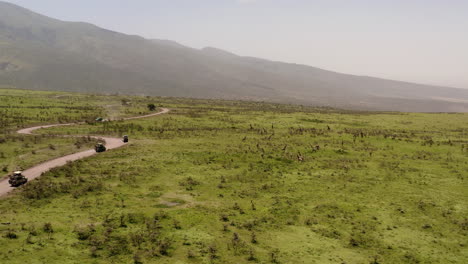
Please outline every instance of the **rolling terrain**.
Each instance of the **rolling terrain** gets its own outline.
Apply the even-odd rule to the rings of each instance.
[[[39,90],[52,90],[114,94],[150,95],[201,98],[234,99],[290,103],[366,110],[386,110],[420,112],[468,112],[468,90],[424,85],[368,77],[343,74],[303,65],[290,64],[249,57],[242,57],[216,48],[194,49],[166,40],[151,40],[107,30],[87,23],[58,21],[6,2],[0,2],[0,86]]]
[[[93,136],[119,137],[127,133],[132,138],[128,146],[83,159],[52,170],[0,200],[0,259],[6,264],[27,263],[154,263],[395,263],[466,263],[468,259],[466,239],[468,234],[467,212],[468,126],[466,113],[439,114],[349,111],[303,106],[237,101],[100,95],[0,89],[0,112],[0,167],[5,174],[14,170],[28,168],[45,160],[81,151],[94,144]],[[148,114],[146,107],[150,102],[172,110],[169,114],[141,119],[119,120],[124,117]],[[62,126],[36,130],[34,135],[15,134],[19,128],[52,123],[69,123],[75,121],[87,122],[76,126]],[[112,117],[116,121],[94,122],[97,116]],[[85,135],[81,138],[56,137],[57,135]]]

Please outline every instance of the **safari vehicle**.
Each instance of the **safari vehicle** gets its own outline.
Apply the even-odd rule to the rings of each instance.
[[[27,183],[28,179],[23,175],[22,176],[22,171],[16,171],[11,175],[9,177],[9,184],[13,187],[18,187]]]
[[[123,141],[124,143],[128,143],[129,139],[127,135],[124,135],[123,137]]]
[[[106,151],[106,147],[102,144],[104,143],[99,143],[95,145],[95,150],[97,153],[104,152]]]

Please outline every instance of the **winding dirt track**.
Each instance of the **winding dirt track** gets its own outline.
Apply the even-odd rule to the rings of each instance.
[[[88,157],[96,154],[94,149],[84,151],[64,156],[51,160],[45,162],[32,167],[28,169],[23,171],[23,175],[28,178],[28,182],[41,176],[41,174],[48,171],[53,168],[58,167],[65,165],[69,161],[74,161]],[[121,147],[125,145],[121,138],[115,138],[102,136],[93,136],[93,138],[99,138],[105,140],[106,144],[106,148],[109,150]],[[16,131],[20,134],[32,135],[35,130],[54,127],[63,126],[76,125],[81,123],[69,123],[65,124],[57,124],[41,126],[32,127],[23,129]],[[0,196],[4,196],[10,192],[15,189],[8,184],[8,178],[7,178],[0,181]],[[125,118],[122,120],[129,120],[145,118],[165,114],[171,110],[164,108],[159,112],[155,113],[141,116]],[[78,136],[71,136],[74,137],[80,137]]]

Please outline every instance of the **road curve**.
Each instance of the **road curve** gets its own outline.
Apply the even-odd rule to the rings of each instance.
[[[51,160],[41,163],[23,171],[23,175],[28,178],[28,181],[34,180],[42,175],[42,173],[46,172],[53,168],[58,167],[65,165],[69,161],[74,161],[88,157],[96,154],[94,149],[84,151],[64,156]],[[102,136],[93,136],[93,138],[99,138],[105,140],[105,144],[107,149],[109,150],[121,147],[125,145],[121,138],[117,138]],[[81,123],[69,123],[65,124],[58,124],[39,126],[22,129],[17,131],[18,134],[32,135],[35,130],[54,127],[63,126],[76,125]],[[15,189],[8,184],[8,178],[7,178],[0,181],[0,196],[4,196],[10,192]],[[170,110],[166,108],[162,108],[161,111],[156,113],[140,116],[124,118],[121,120],[131,120],[145,118],[165,114],[169,112]]]

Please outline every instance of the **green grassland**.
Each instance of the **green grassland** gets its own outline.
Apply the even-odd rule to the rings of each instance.
[[[86,94],[29,91],[13,89],[0,88],[0,175],[4,176],[10,171],[24,169],[36,164],[50,159],[82,150],[91,147],[96,142],[88,138],[58,138],[45,135],[31,136],[18,135],[14,132],[20,128],[36,125],[45,124],[65,123],[79,121],[93,123],[97,117],[118,118],[143,114],[148,112],[143,102],[151,101],[142,97],[135,97],[131,99],[121,96],[102,96]]]
[[[7,104],[18,107],[6,109],[24,117],[20,123],[14,123],[11,113],[3,138],[20,137],[30,145],[26,153],[55,144],[53,155],[74,151],[73,144],[78,139],[62,139],[50,136],[54,134],[89,135],[130,135],[130,145],[54,169],[0,201],[0,258],[3,263],[468,263],[468,257],[468,114],[369,113],[299,106],[232,101],[110,96],[36,92],[0,89],[1,107]],[[169,114],[140,120],[97,123],[91,121],[97,116],[119,117],[146,113],[146,104],[152,102],[172,110]],[[11,133],[15,127],[39,123],[69,122],[73,120],[89,120],[87,124],[39,130],[37,136],[19,136]],[[1,151],[11,149],[0,164],[11,163],[13,155],[24,155],[22,141],[7,140],[0,144]],[[23,166],[37,162],[33,154],[23,158]],[[43,115],[34,105],[49,107],[48,115]],[[71,105],[88,109],[68,110]],[[40,142],[34,145],[33,138],[40,138]]]

